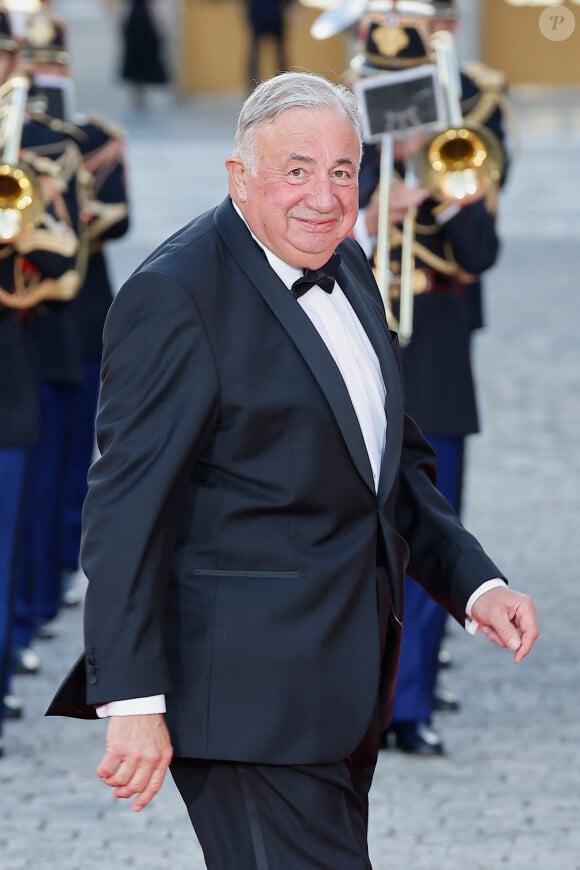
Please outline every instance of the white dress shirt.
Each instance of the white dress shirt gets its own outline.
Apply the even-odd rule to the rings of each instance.
[[[331,354],[343,378],[359,422],[369,457],[376,490],[386,441],[387,425],[385,410],[386,391],[378,359],[367,335],[337,281],[331,294],[316,285],[296,300],[311,321]],[[111,702],[96,708],[98,717],[103,718],[113,715],[131,715],[139,713],[165,713],[165,696],[160,696]],[[257,238],[253,236],[264,252],[270,266],[289,290],[296,279],[302,275],[302,270],[292,267],[263,246]],[[479,596],[489,589],[504,584],[499,578],[484,582],[470,597],[466,610],[469,617],[471,608]],[[465,627],[469,633],[474,634],[478,631],[477,621],[467,618]],[[234,204],[235,209],[243,220],[243,216]]]

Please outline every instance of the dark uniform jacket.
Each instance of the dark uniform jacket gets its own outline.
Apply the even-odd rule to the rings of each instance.
[[[38,417],[36,380],[24,339],[20,318],[15,312],[0,306],[0,448],[25,447],[31,446],[38,437]]]
[[[0,260],[0,285],[4,290],[32,297],[48,278],[60,288],[57,293],[64,301],[52,300],[53,290],[35,304],[25,309],[21,319],[29,353],[38,381],[81,385],[83,377],[80,339],[69,309],[69,300],[78,287],[78,271],[84,230],[81,219],[80,152],[70,134],[49,119],[43,120],[28,118],[23,126],[21,144],[21,160],[34,169],[39,177],[46,206],[44,217],[36,228],[25,232],[11,245],[3,245],[3,256]]]
[[[10,307],[15,293],[25,297],[47,279],[73,281],[79,246],[80,220],[77,188],[80,153],[72,141],[46,122],[27,119],[23,127],[20,158],[24,165],[35,170],[46,195],[46,180],[54,196],[48,194],[45,214],[36,227],[25,231],[14,241],[0,244],[0,400],[0,447],[31,446],[38,436],[37,381],[43,380],[77,384],[82,380],[80,345],[78,333],[64,303],[42,299],[38,304],[20,309]]]
[[[70,308],[81,338],[84,359],[99,360],[102,352],[102,332],[107,312],[113,297],[113,292],[109,272],[103,247],[107,241],[119,238],[127,232],[129,225],[126,179],[124,135],[120,129],[94,116],[77,121],[75,125],[78,131],[78,144],[81,151],[84,166],[90,177],[88,199],[84,206],[88,221],[89,253],[85,278],[78,294],[71,302]]]

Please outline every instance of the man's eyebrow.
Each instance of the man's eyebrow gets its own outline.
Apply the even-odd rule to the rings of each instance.
[[[301,162],[314,165],[315,161],[313,158],[297,153],[293,153],[288,155],[285,163],[297,162]],[[350,157],[339,157],[334,161],[333,166],[337,166],[346,164],[357,167],[357,163]]]
[[[295,162],[302,162],[311,164],[315,162],[313,158],[297,153],[292,153],[287,156],[286,163]]]

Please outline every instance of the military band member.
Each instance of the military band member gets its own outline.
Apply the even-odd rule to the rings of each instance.
[[[15,579],[14,569],[25,474],[27,448],[33,445],[38,435],[38,422],[36,384],[24,342],[21,323],[16,311],[0,305],[0,758],[3,753],[3,723],[14,700],[9,693],[9,684],[12,662],[11,632]],[[0,78],[4,78],[3,72],[9,68],[16,43],[11,34],[6,12],[0,9]]]
[[[54,549],[58,540],[55,522],[60,467],[66,454],[67,434],[61,424],[64,409],[83,380],[81,345],[78,331],[67,305],[80,286],[85,236],[82,212],[82,161],[78,145],[68,131],[49,117],[32,117],[27,111],[21,121],[8,124],[11,140],[6,146],[36,181],[31,198],[37,211],[33,220],[26,221],[11,234],[7,231],[14,210],[4,209],[0,217],[4,231],[0,246],[0,304],[18,317],[30,364],[34,373],[40,422],[40,438],[26,450],[27,473],[22,506],[22,521],[17,564],[17,585],[12,634],[15,667],[18,672],[35,672],[39,665],[30,646],[37,629],[55,615],[55,591],[59,582]],[[5,40],[0,69],[5,83],[3,112],[17,119],[17,107],[30,90],[30,84],[19,61],[21,45],[40,43],[49,31],[43,26],[16,40],[11,35],[9,10],[4,8],[0,23]],[[51,50],[59,52],[57,32],[51,35]]]
[[[125,142],[123,130],[100,118],[88,116],[74,120],[83,134],[80,144],[84,165],[91,178],[90,196],[85,208],[89,245],[86,275],[79,293],[71,302],[71,310],[81,337],[84,369],[84,382],[75,399],[73,437],[63,484],[60,560],[63,579],[62,600],[64,604],[75,604],[79,598],[79,591],[74,584],[74,574],[78,570],[81,529],[81,511],[87,488],[87,474],[92,459],[95,437],[95,419],[99,389],[103,330],[106,315],[113,296],[113,288],[105,251],[107,243],[124,235],[129,227],[129,218],[125,163]]]
[[[465,205],[437,199],[424,188],[412,189],[404,187],[405,164],[397,161],[392,199],[400,208],[390,215],[390,269],[395,281],[391,294],[397,296],[401,270],[402,221],[408,207],[417,206],[413,247],[414,324],[411,341],[401,350],[408,413],[414,417],[437,455],[438,487],[457,510],[461,508],[465,438],[480,430],[471,355],[472,330],[482,325],[481,275],[495,263],[500,247],[496,224],[497,183],[491,186],[485,197]],[[397,747],[406,752],[423,755],[441,755],[445,748],[431,721],[434,709],[458,709],[458,702],[451,694],[437,688],[438,662],[446,614],[411,577],[406,578],[405,616],[399,672],[391,727]],[[398,39],[387,39],[376,19],[367,30],[365,52],[354,59],[351,67],[361,75],[401,69],[432,61],[429,36],[438,29],[454,30],[458,13],[454,2],[439,2],[434,15],[401,29]],[[505,98],[500,77],[477,66],[475,78],[461,72],[461,111],[467,123],[484,125],[497,137],[504,174],[506,166],[504,119]],[[366,145],[360,177],[361,207],[357,236],[370,255],[378,227],[378,205],[375,195],[379,184],[380,148],[373,145]],[[401,157],[404,146],[395,144],[395,156]]]
[[[125,133],[119,126],[94,115],[81,115],[74,112],[72,69],[66,43],[66,30],[62,22],[44,12],[30,18],[28,33],[33,28],[35,19],[41,19],[45,32],[52,33],[49,44],[44,45],[38,36],[23,43],[19,51],[19,64],[31,79],[34,98],[30,106],[32,117],[42,120],[47,114],[59,113],[50,120],[70,133],[81,151],[84,173],[83,219],[86,225],[88,244],[86,267],[82,287],[68,305],[81,339],[84,376],[82,387],[76,391],[71,412],[70,436],[61,485],[61,492],[58,554],[62,604],[76,604],[82,592],[75,583],[79,557],[82,506],[87,488],[86,479],[94,448],[94,427],[99,385],[103,325],[114,294],[105,254],[106,242],[122,237],[129,228],[128,203],[125,164]],[[52,86],[47,91],[42,84],[49,81]]]

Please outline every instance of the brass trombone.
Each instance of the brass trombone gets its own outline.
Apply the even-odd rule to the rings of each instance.
[[[0,88],[0,244],[10,245],[25,238],[27,232],[41,227],[45,215],[47,204],[41,190],[39,176],[32,166],[20,160],[23,128],[25,121],[30,84],[28,76],[17,74],[8,78]],[[25,270],[23,256],[17,254],[14,263],[13,287],[6,289],[0,286],[0,305],[15,309],[30,308],[45,300],[68,301],[77,295],[86,271],[88,252],[88,234],[81,217],[78,226],[65,243],[70,256],[76,253],[74,266],[58,277],[46,278]],[[80,169],[81,157],[77,146],[72,142],[65,146],[62,159],[58,165],[51,166],[51,176],[59,175],[59,182],[75,184],[79,200],[85,195],[79,180],[82,175]],[[39,174],[44,172],[39,159]]]
[[[24,230],[36,226],[40,221],[44,212],[44,207],[37,178],[32,168],[20,162],[19,155],[29,89],[29,79],[22,75],[13,75],[0,88],[0,146],[1,150],[0,163],[0,241],[10,243]]]
[[[503,152],[498,140],[490,131],[481,127],[465,124],[461,110],[461,81],[453,36],[448,31],[434,33],[432,39],[438,79],[443,93],[446,110],[447,128],[431,136],[423,143],[417,154],[406,163],[405,185],[424,187],[441,202],[464,204],[481,199],[492,185],[500,181],[503,168]],[[393,158],[391,137],[385,137],[382,144],[379,195],[379,217],[376,258],[377,266],[377,282],[383,296],[390,326],[397,331],[402,345],[409,342],[413,330],[414,264],[413,246],[415,233],[416,208],[410,208],[403,223],[401,253],[401,265],[398,322],[393,313],[390,290],[388,210]],[[387,154],[382,152],[386,145]]]
[[[502,149],[496,137],[485,127],[465,124],[461,110],[461,80],[453,36],[447,30],[434,33],[432,39],[439,80],[445,99],[448,128],[435,134],[424,143],[419,153],[417,171],[419,182],[441,201],[465,203],[476,201],[485,195],[490,186],[500,181],[504,162]]]

